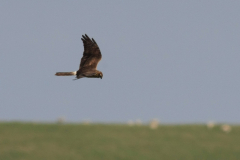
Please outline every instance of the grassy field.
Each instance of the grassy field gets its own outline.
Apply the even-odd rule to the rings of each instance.
[[[111,125],[97,124],[90,125],[74,124],[66,124],[62,125],[56,124],[43,124],[21,123],[0,123],[0,160],[240,160],[240,126],[232,126],[232,131],[229,133],[224,133],[219,126],[209,129],[203,125],[163,125],[158,128],[153,130],[146,126]]]

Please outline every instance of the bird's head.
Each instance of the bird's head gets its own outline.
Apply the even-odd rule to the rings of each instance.
[[[99,79],[100,77],[102,80],[103,74],[100,70],[98,77],[99,75]]]

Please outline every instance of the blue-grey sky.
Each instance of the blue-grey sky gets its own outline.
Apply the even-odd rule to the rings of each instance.
[[[146,122],[154,118],[166,123],[201,123],[213,120],[217,122],[240,123],[240,51],[240,1],[223,1],[219,0],[205,1],[176,0],[172,1],[142,1],[138,0],[126,1],[59,1],[13,1],[1,0],[0,6],[0,120],[47,121],[54,121],[61,116],[65,116],[67,121],[76,122],[88,119],[95,122],[124,122],[139,119]],[[55,72],[64,71],[77,71],[83,51],[81,35],[86,33],[96,40],[102,52],[102,59],[98,66],[98,70],[102,71],[104,75],[103,79],[91,79],[85,78],[73,82],[74,77],[54,77]]]

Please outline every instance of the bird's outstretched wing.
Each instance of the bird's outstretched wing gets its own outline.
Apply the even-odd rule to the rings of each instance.
[[[83,68],[96,69],[97,67],[98,62],[101,60],[102,56],[99,48],[97,44],[93,38],[91,40],[86,34],[81,36],[83,37],[81,38],[83,42],[84,48],[83,57],[81,58],[80,67],[78,68]]]

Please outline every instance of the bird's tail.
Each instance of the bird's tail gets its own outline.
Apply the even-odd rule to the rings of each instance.
[[[75,71],[73,72],[58,72],[54,75],[59,76],[71,76],[76,75],[77,72]]]

